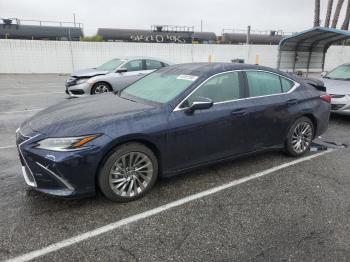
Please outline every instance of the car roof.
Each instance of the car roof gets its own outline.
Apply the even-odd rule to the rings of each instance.
[[[162,62],[169,64],[173,64],[173,63],[163,59],[161,59],[154,57],[138,56],[120,56],[122,57],[117,57],[113,59],[120,59],[130,61],[130,60],[145,59],[154,60]]]
[[[190,63],[178,64],[172,65],[166,68],[163,68],[162,71],[176,71],[180,73],[184,73],[199,76],[209,76],[223,72],[229,71],[240,70],[260,70],[267,71],[279,74],[284,76],[288,78],[292,78],[294,80],[300,80],[297,77],[272,68],[256,65],[247,64],[239,63],[215,62],[211,63],[207,62],[203,62],[201,63]]]

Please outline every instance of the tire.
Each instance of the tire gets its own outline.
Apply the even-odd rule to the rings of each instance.
[[[91,95],[99,94],[102,93],[111,92],[112,90],[111,86],[107,83],[103,82],[98,82],[94,84],[91,90]]]
[[[146,146],[140,143],[127,143],[117,147],[114,152],[110,155],[104,163],[98,174],[98,184],[100,189],[104,196],[113,201],[120,202],[128,202],[140,198],[152,188],[158,176],[158,162],[153,152]]]
[[[296,157],[303,155],[310,150],[312,140],[314,137],[315,132],[314,129],[314,125],[312,121],[307,117],[302,117],[297,119],[290,128],[286,137],[285,150],[288,155]]]

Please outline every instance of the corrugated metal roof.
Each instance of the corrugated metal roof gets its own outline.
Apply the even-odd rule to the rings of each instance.
[[[316,27],[282,39],[279,44],[278,62],[277,67],[283,70],[292,70],[293,72],[296,70],[306,70],[307,72],[310,70],[324,70],[325,54],[330,46],[335,43],[350,39],[350,31],[341,30],[337,29],[320,27]]]

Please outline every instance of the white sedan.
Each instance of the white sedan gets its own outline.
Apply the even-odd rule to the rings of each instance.
[[[350,115],[350,63],[346,63],[336,68],[328,73],[322,73],[322,79],[327,90],[327,93],[331,94],[332,98],[331,107],[332,112],[345,115]]]
[[[66,93],[73,97],[77,97],[91,95],[119,90],[148,74],[160,68],[170,65],[171,63],[154,58],[146,57],[128,57],[126,58],[115,58],[95,68],[79,70],[72,73],[66,82]]]

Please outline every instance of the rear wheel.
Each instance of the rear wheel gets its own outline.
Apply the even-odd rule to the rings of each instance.
[[[131,201],[141,197],[153,186],[157,178],[158,172],[158,163],[156,158],[152,151],[141,143],[128,143],[121,146],[117,147],[113,154],[109,156],[104,165],[101,169],[98,175],[98,182],[100,189],[105,196],[113,201],[124,202]]]
[[[312,140],[314,136],[314,126],[312,122],[309,118],[305,117],[300,117],[302,118],[297,119],[291,127],[287,135],[286,142],[286,151],[289,155],[294,156],[300,156],[306,153],[310,148]]]
[[[91,92],[92,95],[97,94],[109,92],[113,91],[112,90],[112,89],[109,84],[103,82],[99,82],[97,83],[92,87]]]

